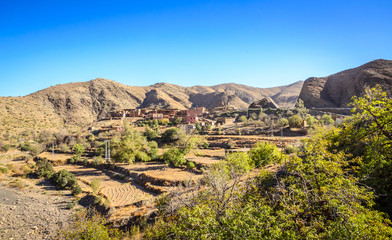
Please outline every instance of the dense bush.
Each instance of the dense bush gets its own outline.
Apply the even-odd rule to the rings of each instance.
[[[167,164],[171,165],[169,166],[179,167],[185,165],[187,161],[186,161],[184,152],[180,149],[176,148],[171,148],[165,152],[162,156],[162,160]]]
[[[73,174],[64,169],[52,175],[51,180],[59,189],[67,189],[72,190],[76,188],[78,186],[77,181]]]
[[[107,221],[104,217],[100,216],[98,212],[92,209],[77,211],[74,216],[68,227],[64,228],[60,230],[58,238],[61,239],[73,239],[110,240],[118,240],[123,239],[124,233],[120,231],[109,226]]]
[[[238,122],[247,122],[247,117],[243,115],[244,116],[240,116],[238,119]]]
[[[294,116],[290,116],[288,120],[289,122],[289,127],[292,128],[299,128],[303,126],[303,120],[301,116],[297,115],[292,115]]]
[[[85,146],[82,144],[76,144],[73,146],[73,150],[76,155],[80,156],[84,153],[85,149]]]
[[[51,178],[54,173],[54,170],[52,164],[47,160],[49,159],[44,158],[44,159],[37,161],[36,166],[36,173],[39,178]]]
[[[194,162],[188,161],[186,164],[188,169],[189,167],[190,169],[195,168],[195,166]]]
[[[165,142],[173,142],[178,140],[182,137],[180,136],[185,134],[183,132],[181,129],[177,128],[171,128],[167,130],[162,134],[162,140]]]
[[[79,195],[82,191],[80,187],[77,182],[77,181],[73,174],[64,169],[56,173],[53,168],[52,164],[45,158],[38,161],[37,160],[35,173],[39,178],[43,178],[50,179],[52,183],[56,185],[58,189],[65,189],[72,190],[73,195]]]
[[[285,126],[289,125],[289,121],[285,118],[282,118],[280,122],[281,126],[285,127]]]
[[[285,148],[286,155],[287,154],[297,154],[299,151],[298,147],[297,147],[293,145],[287,145]]]
[[[324,125],[330,125],[334,123],[334,121],[331,116],[332,115],[326,114],[325,114],[321,117],[320,122]]]
[[[313,128],[315,127],[317,123],[317,119],[312,116],[307,116],[305,120],[307,125],[309,128]]]
[[[94,156],[92,163],[94,167],[95,165],[95,167],[100,165],[103,164],[104,161],[103,160],[102,156],[96,156],[95,158]]]
[[[285,157],[279,150],[276,145],[266,142],[258,142],[253,146],[249,152],[250,157],[253,162],[253,166],[256,167],[260,167],[273,163],[281,163],[283,158]]]
[[[159,132],[157,128],[155,129],[151,129],[153,128],[146,127],[146,129],[144,133],[143,134],[147,139],[149,141],[155,140],[159,135]]]

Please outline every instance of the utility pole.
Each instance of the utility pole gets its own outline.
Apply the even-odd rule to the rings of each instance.
[[[105,140],[105,159],[108,163],[110,160],[110,140]]]
[[[54,145],[54,140],[52,143],[52,156],[54,156],[54,150],[55,152]]]

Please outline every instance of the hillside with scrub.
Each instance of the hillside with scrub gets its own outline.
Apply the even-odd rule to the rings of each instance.
[[[327,114],[313,117],[300,100],[293,110],[267,109],[238,117],[236,122],[212,127],[202,126],[199,122],[191,132],[187,132],[177,123],[133,118],[100,122],[102,131],[97,130],[99,126],[74,132],[63,129],[59,132],[44,131],[34,136],[24,135],[22,140],[1,141],[0,194],[11,187],[15,199],[24,199],[17,193],[26,191],[35,193],[34,198],[41,199],[38,194],[65,199],[68,218],[56,214],[31,226],[34,230],[24,232],[35,237],[43,236],[50,231],[52,238],[69,239],[115,239],[365,239],[388,239],[392,237],[391,172],[392,116],[390,112],[392,101],[381,88],[366,88],[363,97],[354,97],[351,104],[353,115],[338,119]],[[4,200],[14,211],[8,211],[13,220],[0,233],[4,237],[9,237],[20,227],[24,229],[24,216],[17,202]],[[28,205],[29,212],[42,204],[42,200],[34,200]],[[109,131],[105,124],[122,124],[122,128]],[[65,227],[58,229],[55,221],[62,221]],[[51,211],[55,211],[57,203],[51,206]]]

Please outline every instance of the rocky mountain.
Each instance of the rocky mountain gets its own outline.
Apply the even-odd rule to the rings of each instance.
[[[336,108],[347,107],[348,103],[350,103],[353,96],[363,96],[365,87],[374,87],[375,85],[379,85],[392,97],[392,61],[379,59],[379,60],[372,61],[356,68],[347,70],[325,77],[317,78],[313,77],[308,79],[305,81],[301,90],[299,98],[304,101],[304,105],[309,108]]]
[[[271,98],[267,97],[260,100],[259,100],[250,104],[249,109],[258,109],[256,108],[266,109],[270,108],[275,109],[279,108],[279,107]]]
[[[23,97],[0,97],[0,120],[3,124],[0,128],[7,126],[20,127],[54,127],[66,124],[77,124],[84,125],[107,115],[110,111],[128,108],[174,108],[183,109],[200,106],[210,108],[218,106],[229,105],[244,109],[248,107],[250,103],[270,96],[280,106],[288,107],[293,106],[297,98],[303,82],[299,82],[286,86],[262,89],[238,84],[223,84],[209,87],[203,86],[184,87],[172,84],[160,83],[145,87],[136,87],[128,86],[106,79],[99,78],[90,81],[56,85]]]

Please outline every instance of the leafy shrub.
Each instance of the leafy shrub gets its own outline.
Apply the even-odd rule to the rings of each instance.
[[[29,142],[25,142],[21,144],[20,145],[20,150],[23,151],[30,151],[32,148],[31,144]]]
[[[289,120],[285,119],[287,118],[282,118],[280,124],[282,125],[280,126],[285,126],[289,125]]]
[[[68,189],[72,190],[76,188],[78,186],[77,181],[73,174],[64,169],[56,173],[51,177],[52,182],[60,189]]]
[[[147,153],[139,151],[135,151],[135,159],[136,161],[145,162],[151,161],[151,158]]]
[[[80,195],[78,194],[82,193],[82,190],[80,186],[78,185],[72,190],[72,194],[75,196]]]
[[[94,194],[97,194],[100,188],[101,180],[99,179],[95,179],[91,181],[90,186]]]
[[[52,177],[54,173],[53,165],[48,161],[49,160],[45,158],[41,160],[39,160],[36,164],[36,170],[35,172],[39,178],[48,178],[48,179]]]
[[[194,162],[188,161],[187,164],[187,168],[195,168],[195,166]]]
[[[94,155],[97,156],[102,156],[105,151],[105,148],[102,146],[99,147],[94,150]]]
[[[232,173],[233,171],[235,175],[247,173],[252,169],[254,164],[253,164],[252,160],[247,153],[241,152],[235,152],[237,153],[232,153],[225,157],[224,162],[225,160],[225,164],[224,167],[228,168]]]
[[[77,163],[78,161],[79,163],[80,156],[76,155],[72,156],[68,161],[68,163],[73,164]]]
[[[124,234],[120,231],[109,226],[107,221],[104,217],[100,216],[97,211],[90,208],[90,209],[78,211],[74,214],[73,220],[67,228],[63,228],[59,233],[58,239],[88,239],[111,240],[118,240],[123,239]]]
[[[183,134],[184,134],[182,130],[178,128],[171,128],[167,130],[162,134],[162,140],[165,142],[173,142],[179,140]]]
[[[2,141],[0,141],[0,151],[8,152],[8,151],[11,147],[11,145],[7,144],[6,144]]]
[[[325,114],[321,117],[320,122],[324,125],[330,125],[334,123],[334,121],[331,116],[332,115]]]
[[[317,122],[317,119],[312,116],[307,116],[305,120],[309,128],[314,128]]]
[[[75,144],[73,147],[73,152],[74,150],[75,154],[80,156],[80,155],[84,153],[85,149],[85,146],[82,144]]]
[[[183,151],[177,148],[171,148],[163,154],[162,158],[165,163],[171,165],[169,166],[179,167],[185,164],[186,164],[186,159],[185,159]]]
[[[255,167],[259,167],[267,165],[273,163],[281,163],[282,160],[281,153],[278,148],[274,144],[266,142],[257,142],[252,148],[249,152],[249,155],[252,160]]]
[[[4,174],[8,173],[8,169],[3,167],[0,167],[0,173]]]
[[[238,119],[238,122],[246,122],[247,120],[246,116],[242,115],[244,116],[240,116]]]
[[[94,157],[92,162],[93,166],[98,166],[102,164],[103,164],[103,160],[102,156],[97,156],[95,157]]]
[[[65,153],[70,152],[70,148],[66,143],[62,143],[61,145],[60,143],[60,150]]]
[[[296,154],[300,151],[299,150],[296,146],[292,145],[287,145],[285,148],[286,155],[287,154]]]
[[[297,115],[292,115],[294,116],[289,117],[288,122],[289,120],[289,127],[292,128],[298,128],[302,127],[303,123],[303,118],[302,120],[301,116]]]
[[[156,139],[157,138],[159,134],[157,130],[158,129],[154,130],[150,128],[148,126],[143,134],[147,139],[147,140],[151,141]]]
[[[44,147],[42,145],[38,144],[33,144],[29,146],[31,147],[30,148],[29,153],[30,151],[31,155],[35,156],[41,153],[44,149]]]

